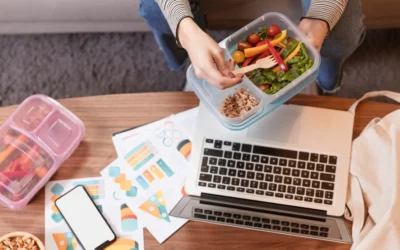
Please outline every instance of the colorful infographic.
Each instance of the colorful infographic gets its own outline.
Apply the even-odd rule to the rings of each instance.
[[[192,144],[190,140],[186,139],[187,140],[184,140],[178,144],[177,149],[186,160],[190,160],[190,156],[192,148]]]
[[[122,173],[121,172],[119,167],[117,166],[111,166],[108,171],[109,176],[113,178],[115,183],[119,184],[120,188],[120,190],[124,191],[127,196],[130,197],[136,197],[137,195],[137,189],[134,185],[133,187],[131,181],[126,178],[126,174]],[[118,200],[121,198],[117,198],[116,195],[116,194],[114,191],[114,199]]]
[[[104,181],[102,180],[88,180],[86,181],[81,181],[73,182],[73,186],[75,186],[75,187],[80,185],[84,186],[84,187],[89,194],[93,201],[94,200],[103,199],[105,195],[104,185]]]
[[[142,143],[135,147],[124,156],[124,158],[130,167],[132,167],[135,171],[139,169],[148,162],[154,157],[154,155],[150,149],[145,143]]]
[[[161,190],[160,190],[152,196],[145,202],[141,205],[140,206],[139,208],[149,214],[157,218],[162,219],[168,222],[170,222],[170,220],[166,206],[166,202],[165,201],[164,196]]]
[[[61,195],[64,191],[64,187],[58,183],[56,183],[51,187],[50,191],[52,195],[51,198],[51,203],[52,201],[51,207],[52,213],[51,218],[54,222],[58,223],[63,220],[63,218],[62,216],[55,205],[55,200],[57,200]]]
[[[139,185],[145,190],[149,188],[151,183],[155,181],[156,179],[160,180],[164,178],[165,175],[169,177],[171,177],[174,173],[164,160],[160,159],[155,164],[151,166],[140,175],[136,177],[136,180]]]
[[[132,211],[126,204],[122,204],[121,207],[121,228],[123,232],[133,232],[137,230],[138,226],[138,222],[137,217]]]
[[[57,246],[58,250],[74,250],[77,248],[78,244],[75,237],[72,232],[68,232],[66,233],[60,233],[52,234],[54,240]]]
[[[125,238],[118,238],[113,244],[103,249],[106,250],[139,250],[139,244],[134,240],[129,239]]]

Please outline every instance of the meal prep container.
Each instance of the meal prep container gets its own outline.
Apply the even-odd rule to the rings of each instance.
[[[77,147],[81,141],[84,135],[84,126],[81,120],[60,104],[54,100],[44,95],[35,95],[26,99],[17,109],[0,127],[0,201],[5,205],[12,209],[18,209],[26,206],[32,198],[48,181],[61,165],[72,153]]]
[[[318,74],[318,70],[320,63],[320,55],[293,23],[286,17],[279,13],[270,12],[264,15],[237,31],[218,44],[225,50],[225,60],[232,59],[231,56],[236,49],[239,42],[252,33],[257,33],[260,27],[267,27],[273,24],[277,25],[283,30],[287,30],[289,36],[303,42],[307,49],[310,58],[314,60],[314,65],[308,70],[295,80],[273,95],[268,95],[263,92],[245,76],[242,83],[232,88],[220,90],[207,82],[197,77],[191,64],[187,71],[187,78],[189,82],[193,84],[195,93],[208,110],[213,113],[218,120],[226,127],[232,130],[241,130],[246,128],[279,106],[298,93],[316,79]],[[246,113],[240,117],[233,118],[229,118],[220,113],[219,108],[228,95],[233,95],[241,86],[245,89],[259,101],[259,105]]]

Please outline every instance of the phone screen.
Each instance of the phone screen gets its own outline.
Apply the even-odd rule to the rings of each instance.
[[[86,191],[83,186],[78,186],[55,201],[56,206],[81,245],[86,250],[95,250],[102,249],[113,242],[116,238],[114,233],[97,208]]]

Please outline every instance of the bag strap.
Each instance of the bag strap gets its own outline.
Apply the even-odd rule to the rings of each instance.
[[[398,93],[390,91],[373,91],[367,93],[353,104],[350,108],[349,111],[350,112],[354,115],[355,113],[355,111],[359,103],[364,100],[372,97],[383,96],[387,97],[395,101],[400,103],[400,93]]]

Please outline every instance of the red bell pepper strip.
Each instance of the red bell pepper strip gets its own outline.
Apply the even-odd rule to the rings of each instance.
[[[257,59],[256,62],[259,60],[268,56],[272,54],[271,53],[269,50],[267,50],[261,54]]]
[[[269,40],[266,40],[268,45],[268,48],[271,53],[274,57],[283,71],[288,71],[288,68],[282,59],[276,51]]]
[[[242,67],[245,67],[249,65],[256,56],[252,56],[254,57],[250,57],[245,60],[242,65]]]

